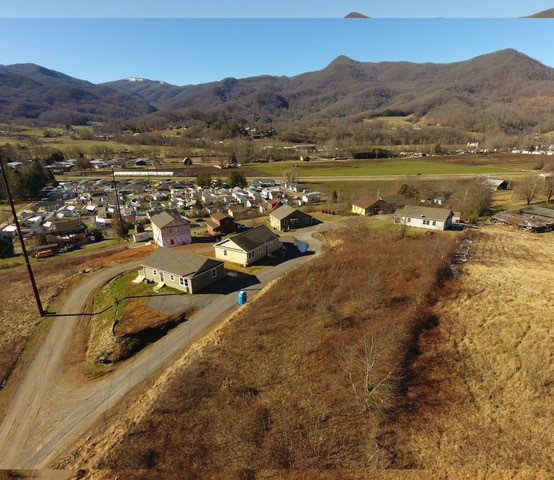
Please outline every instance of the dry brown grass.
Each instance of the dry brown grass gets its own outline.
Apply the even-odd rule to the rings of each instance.
[[[138,421],[129,425],[127,432],[92,461],[88,452],[82,463],[108,469],[155,469],[166,471],[186,471],[189,478],[205,478],[206,472],[228,472],[213,478],[253,478],[243,469],[253,469],[259,472],[269,469],[353,469],[390,466],[394,459],[382,442],[382,423],[389,413],[403,404],[403,387],[407,382],[414,344],[422,328],[428,327],[428,305],[457,237],[446,235],[421,235],[399,239],[397,232],[371,232],[358,228],[333,234],[329,248],[317,258],[289,273],[224,327],[216,344],[208,346],[170,379],[152,408]],[[363,392],[365,365],[360,359],[374,338],[380,346],[374,367],[369,373],[370,384],[378,390],[379,401],[369,406],[357,400],[353,387]],[[279,478],[268,470],[268,478]]]
[[[41,321],[38,315],[36,306],[25,266],[20,266],[12,269],[0,271],[0,331],[0,382],[8,377],[17,361],[27,342]],[[85,269],[94,269],[132,259],[143,257],[152,250],[151,246],[129,249],[121,247],[107,251],[79,256],[67,257],[56,257],[32,266],[44,308],[52,307],[54,300],[61,295],[69,282],[79,281],[79,272]]]
[[[461,278],[462,289],[437,303],[436,310],[441,319],[438,328],[423,334],[420,344],[421,355],[414,366],[417,380],[408,394],[414,408],[400,415],[391,432],[398,455],[396,467],[427,468],[523,469],[524,478],[550,478],[542,469],[551,471],[554,467],[553,405],[554,367],[553,308],[554,302],[554,236],[526,234],[497,227],[483,231],[473,242],[473,260],[467,265]]]

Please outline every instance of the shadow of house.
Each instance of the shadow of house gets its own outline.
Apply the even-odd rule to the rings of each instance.
[[[13,243],[11,239],[3,235],[0,235],[0,258],[6,258],[10,257],[14,255],[14,250]]]

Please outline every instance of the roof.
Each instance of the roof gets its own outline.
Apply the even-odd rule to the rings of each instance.
[[[486,185],[499,187],[497,186],[499,186],[505,183],[508,183],[504,180],[498,179],[494,179],[488,178],[490,179],[486,179],[483,183]]]
[[[250,251],[266,244],[267,243],[279,238],[279,236],[270,230],[267,226],[262,225],[234,236],[228,239],[237,245],[242,249],[246,251]]]
[[[233,219],[228,214],[220,212],[217,212],[211,215],[211,217],[212,219],[221,221],[222,220],[228,218]]]
[[[415,218],[423,218],[434,221],[445,222],[452,213],[450,209],[437,208],[421,206],[407,205],[401,209],[397,211],[401,216]]]
[[[271,213],[270,216],[275,218],[279,220],[282,220],[292,214],[298,212],[302,215],[306,216],[310,216],[308,214],[288,205],[283,205]]]
[[[185,218],[180,215],[176,213],[165,211],[161,212],[151,216],[151,222],[159,228],[163,228],[173,222],[176,222],[182,225],[190,224]]]
[[[406,204],[406,199],[403,195],[397,194],[390,194],[392,195],[387,195],[381,196],[381,199],[387,203],[397,206],[404,205]]]
[[[520,212],[532,215],[536,215],[540,216],[554,219],[554,209],[547,208],[529,205],[519,210]]]
[[[352,204],[361,208],[366,209],[370,207],[376,203],[380,201],[384,201],[382,199],[376,196],[374,196],[366,195],[359,198],[355,201]]]
[[[218,260],[187,252],[166,247],[159,247],[143,262],[143,266],[147,266],[153,268],[181,276],[185,276],[196,275],[224,263]]]

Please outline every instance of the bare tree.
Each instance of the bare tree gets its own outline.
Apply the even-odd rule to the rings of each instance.
[[[368,334],[360,339],[355,345],[346,347],[343,353],[343,359],[348,381],[352,388],[355,401],[363,414],[373,412],[384,413],[394,407],[396,398],[396,389],[400,374],[400,369],[397,363],[390,363],[390,358],[387,358],[391,338],[385,334]]]
[[[551,199],[554,195],[554,177],[551,172],[551,175],[545,177],[543,187],[542,189],[544,194],[546,198],[546,203],[549,204]]]
[[[537,177],[526,177],[517,183],[514,190],[518,198],[525,200],[528,206],[537,196],[539,189],[539,185]]]
[[[285,182],[290,183],[297,183],[299,180],[299,170],[297,166],[293,166],[283,172],[283,174]]]

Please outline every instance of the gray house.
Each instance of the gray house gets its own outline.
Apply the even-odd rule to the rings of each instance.
[[[225,277],[224,262],[199,255],[165,247],[159,247],[145,260],[142,266],[142,270],[139,274],[139,278],[165,285],[189,293],[196,293],[211,284]]]

